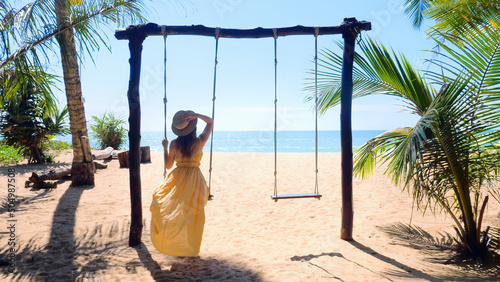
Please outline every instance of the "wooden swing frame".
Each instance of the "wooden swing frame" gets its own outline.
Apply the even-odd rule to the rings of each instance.
[[[341,131],[342,209],[341,239],[352,240],[353,215],[352,188],[353,155],[352,146],[352,99],[353,83],[352,79],[355,43],[359,33],[364,30],[371,30],[371,22],[358,21],[354,18],[345,18],[341,25],[329,27],[314,27],[298,26],[278,28],[231,29],[206,27],[201,25],[183,26],[162,26],[152,23],[141,25],[132,25],[124,29],[115,30],[115,37],[119,40],[128,40],[130,53],[130,75],[127,95],[129,104],[129,145],[131,212],[131,223],[129,237],[129,246],[135,246],[141,243],[143,225],[140,168],[140,126],[141,116],[139,87],[140,81],[142,42],[149,36],[182,35],[194,35],[214,37],[217,31],[220,38],[257,38],[276,37],[281,37],[291,35],[314,35],[315,31],[319,35],[342,34],[344,39],[343,64],[342,68],[341,113]]]

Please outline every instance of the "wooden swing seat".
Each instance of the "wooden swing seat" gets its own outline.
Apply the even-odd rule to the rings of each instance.
[[[276,201],[277,201],[280,199],[285,199],[304,198],[316,198],[319,200],[322,196],[321,194],[317,193],[299,193],[297,194],[285,194],[273,195],[270,197]]]

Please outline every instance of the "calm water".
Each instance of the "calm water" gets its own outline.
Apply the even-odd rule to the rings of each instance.
[[[274,133],[271,131],[217,131],[214,133],[213,146],[213,152],[274,152]],[[315,131],[279,131],[277,136],[278,140],[278,152],[302,152],[306,153],[315,151]],[[318,131],[318,152],[340,152],[340,131]],[[163,132],[142,132],[141,137],[141,146],[150,146],[152,152],[162,151],[161,142],[163,138]],[[384,132],[383,130],[367,130],[365,131],[353,131],[353,148],[356,149],[370,139]],[[58,138],[67,142],[71,142],[71,136],[58,137]],[[205,153],[210,151],[210,139],[204,149]],[[176,137],[169,131],[168,139],[172,140]],[[91,146],[96,148],[96,142],[91,139]],[[122,150],[128,150],[128,142],[124,145]]]

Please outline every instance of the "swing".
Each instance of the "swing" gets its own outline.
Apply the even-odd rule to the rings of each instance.
[[[164,38],[164,88],[164,96],[163,100],[164,104],[164,138],[168,137],[167,136],[167,87],[167,45],[166,41],[167,37],[167,34],[165,30],[165,26],[161,26],[161,32]],[[215,37],[216,41],[215,50],[214,76],[213,85],[212,112],[212,120],[214,120],[215,116],[216,85],[216,78],[218,59],[217,61],[218,49],[218,45],[220,32],[220,28],[215,28]],[[214,133],[212,128],[210,147],[209,177],[208,186],[208,200],[212,200],[214,196],[211,193],[212,164],[213,144],[213,137]],[[164,171],[163,176],[166,177],[167,171],[165,164],[164,165]]]
[[[282,194],[278,194],[277,179],[277,100],[277,63],[278,65],[277,56],[277,40],[278,36],[276,28],[273,28],[274,46],[274,55],[275,73],[274,90],[275,96],[274,105],[275,103],[274,111],[275,115],[274,116],[274,194],[270,197],[276,202],[280,199],[310,198],[317,198],[318,200],[323,196],[319,194],[318,183],[318,108],[317,85],[317,75],[318,71],[317,64],[317,42],[319,31],[319,27],[316,26],[314,29],[315,43],[315,55],[314,59],[315,65],[315,83],[314,87],[315,101],[315,187],[313,193]]]
[[[129,85],[127,94],[129,106],[129,129],[130,167],[129,171],[130,183],[131,217],[129,240],[129,246],[136,246],[140,244],[143,227],[143,222],[141,198],[140,155],[140,123],[141,119],[140,104],[140,75],[142,44],[146,36],[167,34],[213,36],[214,29],[200,25],[184,26],[160,26],[153,23],[143,25],[134,25],[115,31],[115,39],[129,41],[130,62],[130,74]],[[355,43],[356,37],[364,30],[371,30],[371,22],[358,21],[354,18],[345,18],[342,25],[318,28],[299,26],[280,28],[280,36],[293,35],[316,34],[342,34],[344,39],[344,49],[342,74],[341,113],[341,137],[342,157],[342,216],[341,239],[352,240],[353,219],[352,202],[352,143],[351,110],[352,88],[353,82],[352,78]],[[274,32],[276,41],[277,31],[259,27],[252,29],[221,29],[220,37],[237,38],[258,38],[271,37]]]

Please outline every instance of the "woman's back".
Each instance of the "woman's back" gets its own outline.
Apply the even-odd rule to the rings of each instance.
[[[184,156],[179,150],[176,155],[175,160],[177,167],[184,166],[195,166],[199,167],[203,154],[203,142],[199,139],[201,138],[197,138],[191,149],[191,156]]]

